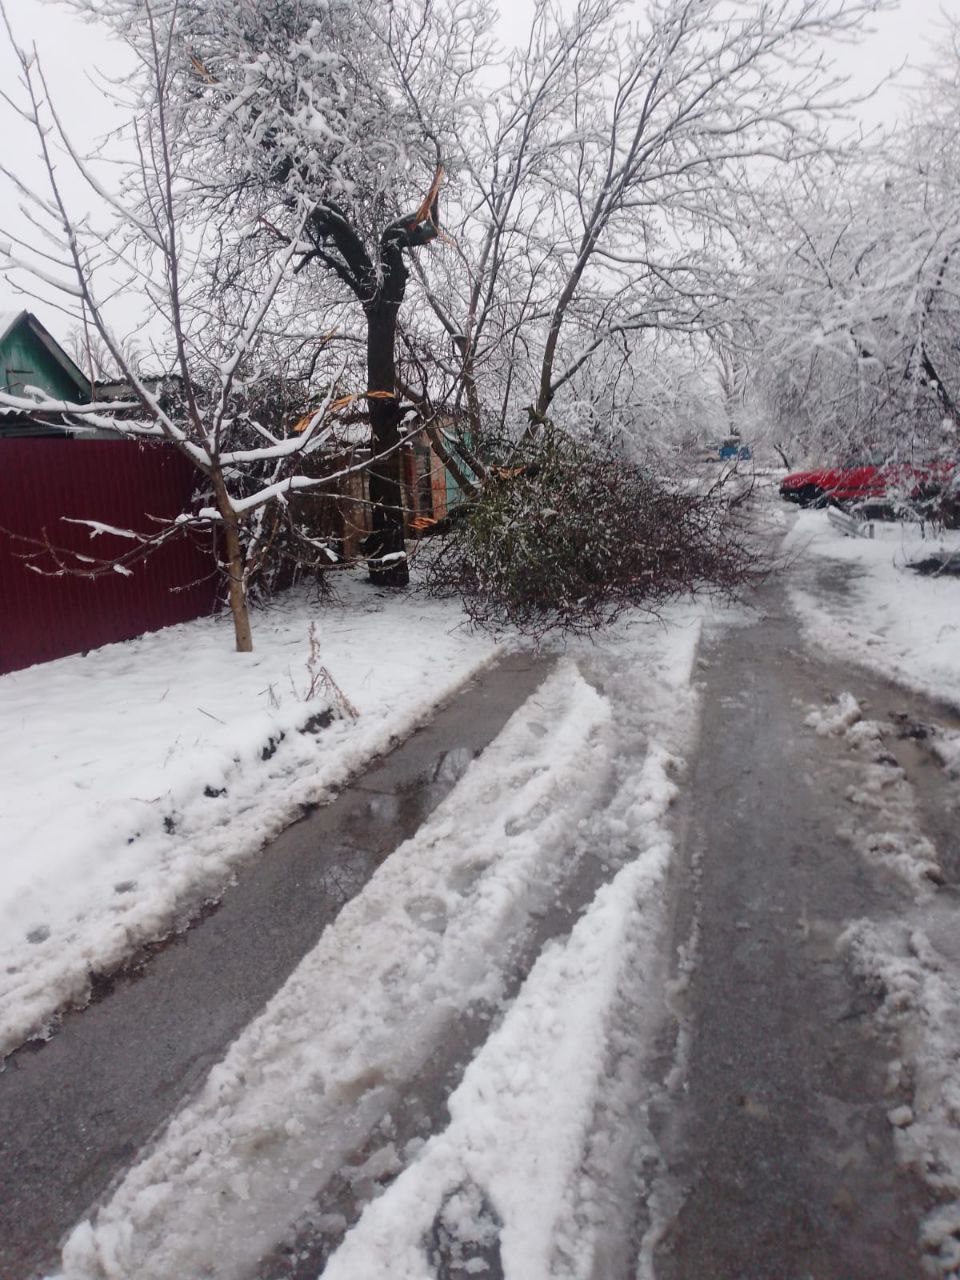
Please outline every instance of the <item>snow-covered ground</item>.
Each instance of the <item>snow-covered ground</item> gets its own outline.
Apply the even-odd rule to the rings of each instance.
[[[856,971],[883,998],[878,1018],[898,1034],[903,1056],[891,1065],[890,1094],[906,1096],[910,1101],[892,1106],[887,1116],[894,1127],[898,1157],[930,1185],[938,1202],[922,1223],[921,1240],[927,1254],[928,1274],[954,1280],[960,1278],[960,1000],[960,941],[956,898],[938,896],[919,903],[901,919],[881,921],[862,920],[852,923],[843,940]]]
[[[786,541],[787,554],[798,559],[791,577],[791,598],[809,638],[837,655],[864,664],[905,685],[936,698],[960,705],[960,577],[943,574],[923,576],[904,566],[945,554],[960,556],[960,531],[934,532],[915,523],[873,522],[874,539],[845,536],[830,524],[826,510],[799,512]],[[838,567],[832,590],[823,590],[822,571],[832,563]]]
[[[877,1018],[900,1039],[900,1058],[892,1062],[887,1088],[891,1100],[887,1116],[895,1132],[897,1155],[931,1186],[938,1205],[925,1219],[919,1237],[927,1254],[928,1274],[960,1280],[960,1047],[960,935],[956,887],[944,887],[939,851],[924,827],[910,779],[883,744],[896,738],[896,726],[866,718],[856,698],[845,691],[834,704],[812,710],[805,722],[817,732],[839,738],[850,748],[850,781],[844,792],[851,808],[836,832],[860,857],[901,879],[911,888],[898,914],[852,920],[837,944],[858,976],[882,999]]]
[[[57,1007],[86,998],[91,973],[111,968],[146,941],[162,936],[223,889],[235,870],[308,804],[323,800],[364,762],[410,732],[443,698],[497,655],[494,641],[466,629],[459,606],[415,596],[384,596],[359,580],[342,580],[339,605],[318,605],[309,592],[290,596],[254,617],[254,654],[235,654],[229,617],[205,619],[0,677],[2,821],[0,825],[0,1055],[44,1029]],[[315,625],[315,653],[311,660],[310,624]],[[324,687],[321,667],[336,684]]]
[[[850,748],[856,763],[856,772],[844,794],[850,809],[836,833],[867,862],[881,867],[908,882],[915,891],[925,897],[933,883],[942,882],[943,874],[936,846],[921,830],[913,789],[904,771],[885,747],[884,736],[892,727],[866,718],[859,704],[850,692],[843,692],[835,704],[811,710],[805,721],[820,736],[841,737]]]
[[[899,1039],[901,1056],[893,1062],[887,1086],[891,1101],[888,1113],[900,1159],[929,1183],[939,1203],[922,1224],[921,1240],[927,1253],[928,1273],[954,1280],[960,1277],[960,937],[956,888],[937,889],[942,880],[937,848],[923,830],[922,818],[906,773],[883,746],[892,726],[865,718],[856,698],[845,692],[834,706],[812,710],[806,722],[819,733],[838,737],[850,747],[849,818],[837,832],[861,857],[901,877],[911,888],[897,917],[862,918],[851,922],[838,944],[857,974],[881,999],[878,1017]]]
[[[676,608],[670,630],[651,622],[624,625],[597,648],[575,648],[467,772],[418,833],[391,856],[321,937],[320,942],[103,1206],[72,1233],[63,1254],[63,1276],[168,1280],[171,1275],[236,1278],[256,1273],[256,1262],[303,1212],[350,1151],[375,1148],[350,1179],[393,1184],[369,1205],[326,1269],[332,1278],[388,1280],[429,1275],[426,1240],[443,1238],[471,1273],[496,1222],[505,1273],[533,1279],[593,1276],[606,1247],[604,1202],[628,1108],[633,1136],[642,1129],[636,1056],[649,1048],[645,1032],[662,1014],[665,877],[673,842],[667,818],[695,727],[697,702],[691,684],[700,621],[694,609]],[[449,1101],[450,1125],[426,1141],[393,1142],[390,1102],[443,1039],[456,1013],[472,1005],[493,1010],[493,1029]],[[567,935],[547,944],[513,1001],[501,1000],[512,949],[586,860],[600,860],[607,880]],[[630,1143],[629,1161],[644,1155]]]
[[[869,720],[851,693],[844,693],[832,706],[812,710],[806,722],[818,732],[840,737],[849,745],[856,772],[847,791],[851,814],[837,831],[862,857],[902,877],[911,887],[910,900],[898,917],[852,921],[840,942],[857,974],[882,997],[879,1020],[897,1034],[902,1049],[889,1078],[890,1117],[900,1158],[930,1184],[939,1203],[922,1225],[929,1274],[960,1280],[960,942],[955,889],[940,889],[939,849],[925,832],[909,778],[883,746],[884,735],[896,738],[892,726]],[[915,524],[874,523],[874,539],[845,537],[829,524],[826,511],[801,511],[786,543],[797,561],[791,576],[790,596],[808,638],[828,650],[942,702],[960,706],[960,577],[922,576],[904,567],[910,563],[960,553],[960,532],[932,533]],[[946,795],[960,775],[960,732],[943,725],[929,725],[927,744],[946,770]]]
[[[487,1248],[499,1249],[504,1274],[535,1280],[603,1275],[631,1185],[656,1144],[644,1140],[644,1062],[665,1008],[667,883],[673,840],[668,814],[696,734],[695,656],[703,608],[677,605],[665,614],[670,627],[628,618],[597,645],[571,644],[554,672],[469,769],[425,824],[385,862],[118,1185],[71,1235],[63,1252],[63,1280],[167,1280],[171,1275],[249,1278],[338,1173],[367,1205],[324,1270],[334,1280],[427,1280],[436,1251],[482,1276]],[[0,680],[0,711],[18,714],[22,743],[5,761],[16,841],[4,858],[4,945],[11,945],[8,1007],[33,1028],[63,995],[82,994],[88,967],[122,955],[221,886],[267,836],[429,713],[433,702],[495,656],[494,643],[463,630],[456,607],[349,585],[346,607],[318,609],[305,598],[257,620],[255,661],[231,654],[225,621],[198,624]],[[862,857],[903,878],[912,907],[896,920],[852,920],[842,942],[857,970],[886,993],[882,1017],[898,1020],[904,1054],[891,1088],[891,1118],[904,1159],[914,1159],[945,1201],[924,1227],[942,1277],[960,1277],[960,1106],[953,1077],[960,1048],[960,967],[952,901],[937,895],[937,849],[920,833],[908,780],[882,753],[882,733],[848,694],[828,707],[807,708],[810,729],[843,739],[851,749],[850,821],[837,833]],[[874,543],[838,537],[820,513],[800,513],[790,534],[792,597],[811,640],[944,699],[957,687],[960,644],[941,643],[957,626],[958,581],[916,578],[898,566],[915,555],[896,526],[880,526]],[[449,1121],[425,1140],[404,1134],[390,1114],[466,1009],[491,1025],[448,1102]],[[514,996],[514,956],[587,863],[602,867],[601,888],[539,954]],[[336,689],[306,702],[309,621],[317,621],[318,658],[356,709],[315,732],[299,732],[310,718],[340,702]],[[761,513],[773,524],[795,518],[773,501]],[[322,1230],[338,1239],[347,1221],[330,1221]],[[40,778],[38,805],[22,794]],[[32,866],[17,849],[39,850]]]

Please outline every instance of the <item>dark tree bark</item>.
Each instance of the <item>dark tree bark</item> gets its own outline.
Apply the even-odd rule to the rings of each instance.
[[[369,472],[372,530],[367,546],[370,581],[385,586],[405,586],[410,578],[404,550],[404,528],[402,490],[402,455],[399,445],[399,404],[396,392],[395,350],[398,306],[381,300],[375,305],[367,308],[367,349],[368,391],[374,393],[368,401],[374,455],[387,453],[372,464]]]
[[[399,309],[404,297],[409,273],[403,255],[436,239],[439,229],[438,194],[444,171],[439,168],[430,189],[419,209],[389,224],[381,234],[374,260],[344,212],[333,204],[317,206],[310,228],[316,248],[305,256],[298,270],[315,258],[334,273],[352,290],[363,308],[367,323],[367,388],[373,458],[369,473],[372,531],[366,547],[371,581],[385,586],[406,586],[410,576],[404,550],[404,528],[402,490],[402,456],[400,446],[400,411],[396,371],[396,344]]]

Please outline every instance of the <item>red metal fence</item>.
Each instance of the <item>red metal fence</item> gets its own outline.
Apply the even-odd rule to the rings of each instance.
[[[48,578],[31,570],[21,556],[32,548],[19,539],[49,540],[52,545],[99,558],[110,558],[129,548],[130,542],[104,533],[91,541],[87,528],[64,522],[63,517],[95,520],[117,527],[155,533],[158,526],[149,517],[170,518],[186,508],[199,474],[172,446],[145,446],[129,441],[28,438],[0,441],[0,601],[0,674],[205,615],[214,608],[217,588],[210,548],[185,535],[167,543],[133,568],[133,577],[113,572],[95,579],[67,575]],[[37,562],[51,568],[49,556]]]

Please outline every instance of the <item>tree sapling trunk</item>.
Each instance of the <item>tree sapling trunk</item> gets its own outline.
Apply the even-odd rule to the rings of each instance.
[[[239,519],[233,507],[219,466],[215,466],[211,472],[211,480],[215,498],[224,526],[224,546],[228,579],[228,598],[234,626],[236,651],[245,653],[253,651],[252,635],[244,581],[244,561],[240,532]]]

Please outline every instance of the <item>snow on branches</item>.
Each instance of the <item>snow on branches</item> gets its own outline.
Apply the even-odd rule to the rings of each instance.
[[[27,116],[37,127],[51,182],[50,194],[26,193],[53,231],[51,254],[28,256],[35,281],[63,283],[133,389],[148,426],[187,452],[209,476],[214,510],[236,545],[229,554],[231,593],[244,592],[242,533],[251,512],[318,481],[297,462],[324,438],[333,401],[343,390],[363,399],[370,436],[371,577],[389,586],[406,583],[400,456],[409,405],[428,426],[440,456],[473,502],[490,478],[474,443],[493,432],[531,449],[561,424],[572,436],[658,429],[648,384],[676,387],[689,403],[669,410],[676,422],[689,422],[703,400],[700,374],[717,348],[734,353],[741,399],[752,302],[743,279],[755,267],[769,189],[799,190],[825,154],[840,154],[830,127],[851,101],[825,56],[826,40],[855,38],[886,0],[585,0],[570,6],[536,0],[525,40],[504,56],[492,40],[494,10],[483,0],[71,0],[77,10],[110,23],[139,56],[132,92],[136,162],[111,185],[72,147],[32,57],[22,55]],[[135,281],[169,329],[170,364],[184,387],[183,412],[172,418],[108,332],[94,282],[105,263]],[[243,397],[270,374],[263,361],[290,350],[310,372],[321,411],[295,440],[242,408]],[[56,136],[121,234],[107,233],[66,211],[49,145]],[[732,401],[720,375],[715,392],[722,416]],[[22,247],[10,244],[8,264],[23,269]],[[239,493],[231,485],[238,469],[249,477]]]
[[[953,38],[924,79],[911,120],[838,166],[825,167],[799,190],[768,189],[757,274],[744,290],[754,301],[754,316],[763,334],[757,397],[796,458],[878,455],[902,461],[957,457],[957,423],[960,418],[960,153],[955,122],[960,103],[960,24],[953,22]]]

